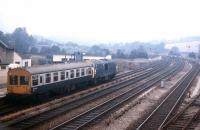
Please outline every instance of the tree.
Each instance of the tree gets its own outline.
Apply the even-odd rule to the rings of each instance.
[[[12,38],[14,41],[14,47],[17,52],[26,53],[27,53],[30,45],[30,40],[33,38],[29,37],[29,36],[27,32],[26,33],[26,28],[16,28],[14,32],[12,34]]]
[[[54,54],[59,54],[60,52],[60,48],[57,46],[55,45],[51,47],[51,53]]]
[[[199,60],[200,58],[200,54],[199,53],[197,57],[198,57]]]
[[[64,49],[62,49],[60,53],[62,54],[66,54],[66,50]]]
[[[189,59],[190,58],[196,59],[196,56],[194,52],[190,52],[188,55]]]
[[[178,48],[176,47],[172,47],[169,53],[169,55],[174,56],[180,56],[180,52]]]
[[[100,46],[95,45],[91,47],[88,51],[88,53],[92,55],[105,56],[111,53],[110,52],[108,49],[100,47]]]
[[[143,46],[139,46],[138,50],[136,51],[138,52],[137,57],[140,58],[148,58],[148,55],[146,51]]]
[[[37,54],[39,52],[38,49],[39,48],[33,47],[32,47],[30,51],[32,54]]]
[[[130,52],[129,58],[133,59],[137,58],[137,51],[138,50],[134,49]]]
[[[51,48],[49,47],[42,47],[40,51],[41,54],[51,54]]]
[[[137,49],[133,49],[130,53],[129,58],[133,59],[136,58],[148,58],[148,55],[146,51],[143,46],[139,46],[139,48]]]
[[[0,32],[0,40],[6,43],[6,38],[3,32],[1,30]]]
[[[103,56],[109,55],[110,53],[111,52],[107,49],[102,49],[102,52]]]
[[[117,58],[126,58],[126,57],[122,50],[118,49],[116,55]]]

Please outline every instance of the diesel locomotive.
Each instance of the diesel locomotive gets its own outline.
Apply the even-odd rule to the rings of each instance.
[[[56,64],[39,66],[35,67],[19,68],[10,69],[8,72],[7,85],[7,96],[18,97],[35,96],[48,94],[55,93],[67,93],[73,90],[93,84],[106,81],[112,79],[116,74],[116,64],[114,61],[102,60],[97,60],[99,61],[81,62],[74,63]]]

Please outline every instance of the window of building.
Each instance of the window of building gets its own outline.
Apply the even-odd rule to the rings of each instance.
[[[32,85],[34,86],[38,85],[38,75],[33,75],[32,78]]]
[[[46,83],[50,83],[51,81],[51,74],[49,73],[47,74],[45,74],[46,79],[45,80]]]
[[[54,81],[58,81],[58,72],[54,72],[56,73],[53,73],[53,79]]]
[[[70,78],[74,78],[74,70],[71,70],[70,73]]]
[[[18,77],[16,76],[10,76],[10,85],[17,85],[18,83]]]
[[[20,85],[28,85],[29,84],[29,80],[28,76],[20,76]]]
[[[78,69],[76,69],[76,77],[79,77],[80,75],[80,70]]]
[[[4,66],[1,66],[1,69],[6,69],[6,65],[2,65]]]
[[[66,75],[66,79],[69,78],[69,72],[67,70]]]
[[[65,72],[60,72],[60,77],[61,75],[60,79],[63,80],[65,79]]]
[[[25,67],[28,67],[28,62],[26,60],[25,65]]]
[[[85,75],[85,71],[83,67],[81,70],[81,76],[84,76]]]
[[[20,62],[15,62],[15,64],[20,64]]]

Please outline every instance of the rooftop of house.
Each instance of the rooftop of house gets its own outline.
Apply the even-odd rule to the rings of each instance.
[[[1,47],[6,49],[9,50],[15,50],[11,48],[1,40],[0,41],[0,45]]]

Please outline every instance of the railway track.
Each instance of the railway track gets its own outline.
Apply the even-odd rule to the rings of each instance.
[[[175,88],[174,89],[161,103],[139,126],[136,130],[158,130],[162,129],[162,126],[167,122],[169,118],[172,114],[172,112],[173,112],[177,109],[178,105],[181,101],[183,99],[184,95],[192,82],[198,73],[199,72],[199,68],[197,64],[193,64],[193,66],[190,72],[181,80],[177,83]]]
[[[91,95],[84,97],[79,100],[68,103],[59,108],[53,110],[49,112],[50,111],[48,111],[37,116],[35,116],[25,119],[18,121],[13,124],[9,125],[12,127],[10,128],[21,129],[27,129],[31,127],[31,126],[35,126],[36,124],[41,123],[45,121],[60,115],[65,112],[76,108],[77,107],[88,102],[90,102],[95,99],[100,97],[105,96],[105,95],[118,90],[119,89],[136,82],[141,80],[145,78],[146,77],[148,77],[154,73],[158,72],[159,71],[165,67],[165,66],[170,63],[162,63],[164,64],[159,64],[163,67],[155,70],[145,74],[139,76],[131,80],[131,82],[129,81],[120,85],[120,84],[116,86],[112,87],[108,88],[110,89],[105,89],[104,91],[100,91]]]
[[[94,121],[97,120],[107,113],[113,110],[130,99],[137,96],[144,91],[157,83],[162,79],[168,76],[174,72],[178,69],[176,66],[175,68],[171,69],[173,68],[168,69],[164,72],[162,72],[162,74],[156,76],[149,80],[144,83],[137,85],[129,91],[124,93],[105,102],[75,117],[70,120],[66,121],[59,125],[51,129],[51,130],[60,129],[74,130],[81,129],[89,124]]]
[[[184,107],[181,111],[174,115],[162,128],[162,130],[194,130],[197,125],[198,124],[200,119],[199,120],[200,110],[200,96],[197,96],[197,97],[190,101],[190,103]]]
[[[0,99],[0,116],[3,116],[11,113],[16,112],[20,110],[25,109],[39,104],[52,100],[50,99],[48,100],[40,103],[30,104],[26,105],[28,104],[19,104],[21,105],[17,104],[18,105],[10,103],[6,101],[6,97]],[[147,74],[145,73],[150,72],[152,66],[152,68],[155,68],[159,66],[159,65],[163,65],[162,61],[157,63],[152,63],[149,67],[147,66],[143,68],[139,68],[137,71],[137,69],[130,71],[129,72],[118,75],[119,76],[112,81],[119,80],[119,84],[121,82],[120,79],[121,77],[121,79],[126,77],[128,78],[132,76],[133,75],[138,75],[138,76],[143,74]],[[165,64],[169,64],[169,60],[168,63]],[[52,99],[54,99],[53,97]]]
[[[140,67],[136,69],[134,69],[130,71],[116,75],[114,79],[112,80],[120,79],[121,78],[135,73],[146,70],[150,68],[155,68],[159,66],[163,61],[164,60],[160,61],[157,63],[152,63],[149,65],[145,65],[144,67]]]

